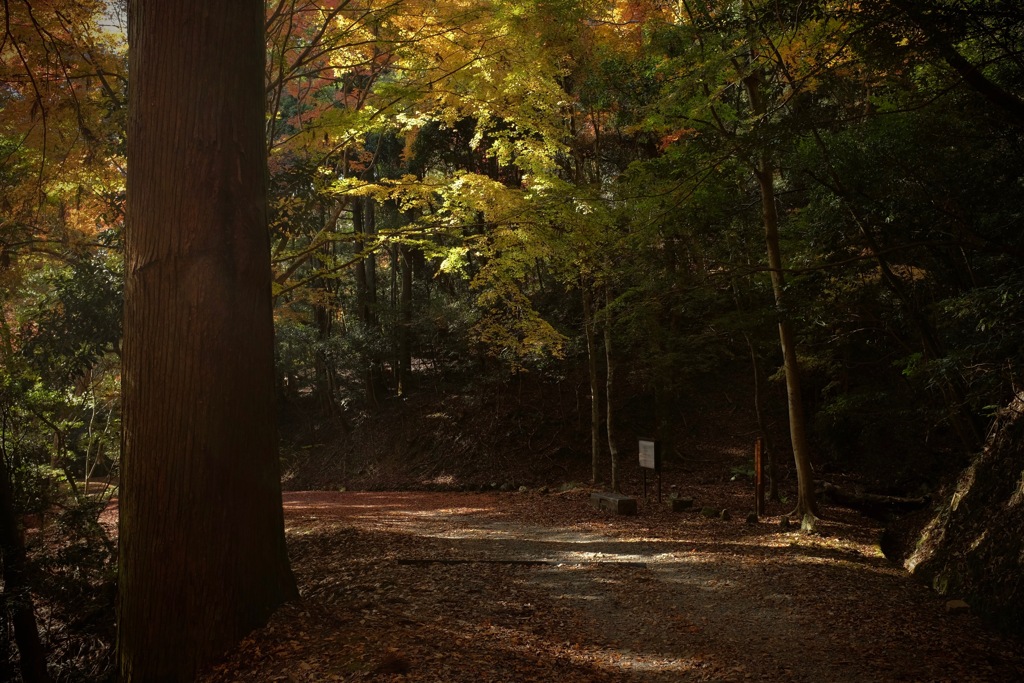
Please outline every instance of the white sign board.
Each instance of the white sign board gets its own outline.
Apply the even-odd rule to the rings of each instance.
[[[657,454],[656,442],[652,439],[639,439],[639,463],[640,467],[655,470],[659,469]]]

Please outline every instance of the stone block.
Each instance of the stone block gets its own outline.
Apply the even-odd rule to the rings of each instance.
[[[591,494],[591,504],[599,509],[622,515],[633,515],[637,514],[637,501],[633,498],[620,494],[614,493],[596,492]]]

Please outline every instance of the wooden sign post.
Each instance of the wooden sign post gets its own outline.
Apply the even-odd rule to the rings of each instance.
[[[655,439],[639,438],[639,464],[643,471],[643,484],[645,501],[647,498],[647,469],[655,471],[658,475],[658,502],[661,503],[661,459],[660,446]]]

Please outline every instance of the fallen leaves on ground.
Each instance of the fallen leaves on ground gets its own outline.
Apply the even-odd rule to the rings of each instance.
[[[590,507],[586,489],[557,494],[292,492],[284,495],[289,548],[303,599],[284,608],[202,679],[205,683],[347,681],[740,681],[998,681],[1024,678],[1020,646],[989,631],[971,614],[947,614],[943,602],[886,561],[877,548],[878,529],[855,513],[831,508],[814,535],[780,529],[777,516],[756,524],[707,518],[697,512],[673,513],[652,501],[643,503],[637,517],[615,517]],[[715,497],[714,506],[741,511],[746,494],[742,486],[722,485],[701,495]]]

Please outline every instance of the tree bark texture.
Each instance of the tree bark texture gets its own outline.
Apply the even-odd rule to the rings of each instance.
[[[120,591],[118,646],[122,681],[191,681],[200,669],[262,623],[282,603],[296,595],[284,541],[274,405],[273,340],[269,246],[266,217],[266,155],[264,139],[264,7],[258,0],[132,0],[129,11],[130,69],[127,230],[123,375],[123,453],[120,505]]]

